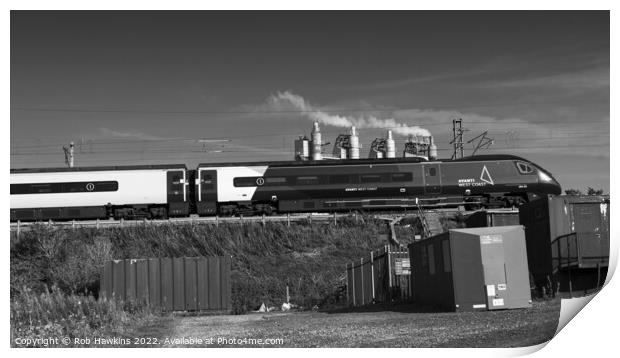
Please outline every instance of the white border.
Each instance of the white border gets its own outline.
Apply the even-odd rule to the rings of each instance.
[[[617,64],[618,21],[616,1],[540,1],[525,0],[516,2],[466,1],[451,1],[418,3],[386,0],[380,2],[360,1],[327,1],[323,0],[286,2],[282,1],[230,1],[219,3],[177,0],[173,2],[161,1],[151,1],[147,3],[150,9],[239,9],[243,8],[266,9],[394,9],[540,9],[611,9],[611,75],[612,83],[617,83],[617,73],[614,69]],[[546,347],[538,352],[538,356],[583,356],[606,355],[616,350],[618,318],[619,291],[617,282],[612,281]],[[5,151],[3,161],[5,168],[10,166],[10,126],[9,122],[10,114],[10,46],[10,9],[141,9],[141,2],[110,0],[103,2],[66,1],[6,1],[3,26],[4,71],[3,76],[4,91],[2,97],[7,118],[1,122]],[[219,355],[240,353],[271,357],[275,355],[309,357],[314,357],[317,353],[342,356],[343,354],[376,355],[384,352],[375,350],[340,351],[335,349],[321,350],[269,350],[255,349],[250,351],[224,350],[184,350],[183,354],[214,354]],[[418,350],[410,352],[385,351],[386,354],[402,354],[469,357],[519,355],[534,351],[539,347],[507,350],[500,349]],[[110,355],[111,351],[94,349],[86,351],[74,350],[19,351],[19,354],[72,355]],[[2,275],[2,288],[7,305],[3,311],[5,326],[4,337],[9,337],[9,316],[8,303],[9,261],[7,257]],[[616,234],[618,227],[617,221],[612,220],[612,268],[617,260],[618,246]],[[167,356],[179,351],[159,350],[150,350],[144,354]],[[9,222],[8,211],[9,194],[6,190],[5,199],[4,222]],[[618,141],[612,141],[611,150],[612,159],[618,152]],[[617,113],[617,104],[612,101],[610,119]],[[617,177],[618,171],[617,166],[611,166],[611,178]],[[4,188],[9,187],[8,169],[3,179]],[[5,240],[5,256],[9,255],[9,241]],[[611,85],[611,98],[618,98],[616,91]],[[617,213],[617,206],[612,199],[611,212]],[[619,127],[611,120],[611,133]],[[616,186],[612,180],[610,192],[615,192]],[[135,354],[144,353],[139,350],[122,353]],[[3,343],[7,348],[9,343],[7,338]]]

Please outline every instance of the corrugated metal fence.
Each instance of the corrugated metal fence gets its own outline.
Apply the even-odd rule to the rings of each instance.
[[[396,301],[406,301],[410,299],[411,295],[410,277],[411,269],[409,258],[408,250],[387,245],[377,250],[372,251],[368,257],[361,258],[359,262],[354,262],[346,265],[347,277],[347,292],[349,305],[358,306],[376,303],[384,303]]]
[[[100,295],[108,299],[117,298],[129,301],[133,300],[153,306],[157,306],[167,311],[227,310],[231,310],[231,257],[195,257],[112,260],[105,263],[101,286]]]

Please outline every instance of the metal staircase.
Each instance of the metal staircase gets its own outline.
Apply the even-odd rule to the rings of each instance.
[[[422,226],[423,234],[424,238],[428,238],[432,236],[432,234],[427,221],[426,216],[418,200],[416,200],[416,206],[418,211],[418,215],[420,222]]]

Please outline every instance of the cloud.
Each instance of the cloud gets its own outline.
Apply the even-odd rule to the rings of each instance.
[[[610,71],[609,66],[602,67],[573,72],[564,73],[534,77],[514,79],[488,81],[480,83],[476,86],[486,88],[535,88],[539,89],[544,88],[553,88],[565,90],[582,90],[605,89],[609,89],[610,85]]]
[[[502,118],[474,113],[453,110],[415,109],[405,109],[392,112],[396,120],[423,123],[422,125],[430,127],[436,135],[436,141],[447,153],[449,146],[445,145],[452,139],[452,118],[463,118],[463,128],[467,129],[464,135],[465,142],[488,130],[488,137],[494,139],[494,144],[487,150],[482,152],[491,153],[510,153],[520,155],[525,155],[535,153],[555,154],[578,153],[584,156],[604,156],[609,157],[609,136],[604,134],[604,128],[593,127],[586,122],[550,123],[533,123],[519,117],[506,117]],[[465,150],[469,153],[477,141],[464,144]],[[604,121],[610,119],[607,117],[600,119]]]
[[[345,86],[334,86],[343,89],[366,90],[383,90],[398,89],[409,86],[449,80],[459,80],[484,75],[491,72],[487,69],[480,68],[475,70],[446,72],[442,73],[437,73],[429,75],[424,75],[389,81]]]
[[[305,119],[340,128],[345,128],[354,125],[361,129],[368,129],[360,132],[360,140],[365,144],[374,137],[373,129],[381,129],[392,128],[395,134],[403,133],[408,128],[418,128],[432,134],[443,155],[449,155],[453,147],[448,144],[452,139],[452,119],[462,118],[465,130],[464,141],[466,142],[488,130],[488,137],[494,139],[494,144],[488,149],[479,153],[504,153],[528,156],[532,154],[565,154],[570,151],[579,153],[584,156],[609,157],[609,135],[604,132],[610,120],[608,115],[603,118],[594,115],[591,120],[601,124],[597,125],[579,119],[584,116],[572,107],[562,108],[561,113],[551,113],[548,108],[544,110],[526,107],[519,111],[514,108],[505,108],[501,105],[484,107],[497,114],[493,114],[453,109],[419,108],[398,109],[374,103],[366,103],[359,108],[330,104],[318,106],[311,103],[303,97],[290,91],[277,92],[261,104],[243,107],[249,113],[245,118],[268,120],[290,120],[292,115]],[[470,153],[477,141],[465,144],[466,153]],[[397,146],[402,144],[402,140],[397,138]],[[386,113],[383,118],[375,113]],[[560,110],[556,105],[551,109]],[[352,116],[348,113],[352,111],[356,111]]]
[[[412,126],[406,123],[398,122],[392,118],[382,119],[372,115],[360,116],[347,116],[334,114],[330,114],[312,105],[302,97],[289,91],[283,91],[269,97],[268,102],[271,107],[278,111],[282,111],[293,110],[298,111],[301,115],[309,120],[315,121],[321,124],[338,127],[350,127],[354,126],[360,129],[391,129],[394,133],[404,135],[429,136],[431,135],[428,130],[417,126]]]
[[[99,128],[100,132],[105,136],[108,137],[125,138],[143,140],[160,140],[171,139],[169,138],[159,137],[140,132],[123,132],[114,130],[107,128]]]

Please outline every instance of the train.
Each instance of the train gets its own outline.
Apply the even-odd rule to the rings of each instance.
[[[561,187],[550,172],[530,161],[513,155],[481,155],[452,160],[448,159],[428,161],[421,158],[355,159],[236,163],[206,163],[190,169],[184,164],[97,167],[10,169],[10,221],[30,221],[100,219],[161,219],[173,217],[229,215],[266,215],[281,213],[401,210],[412,208],[463,206],[470,208],[517,206],[543,196],[561,194]]]

